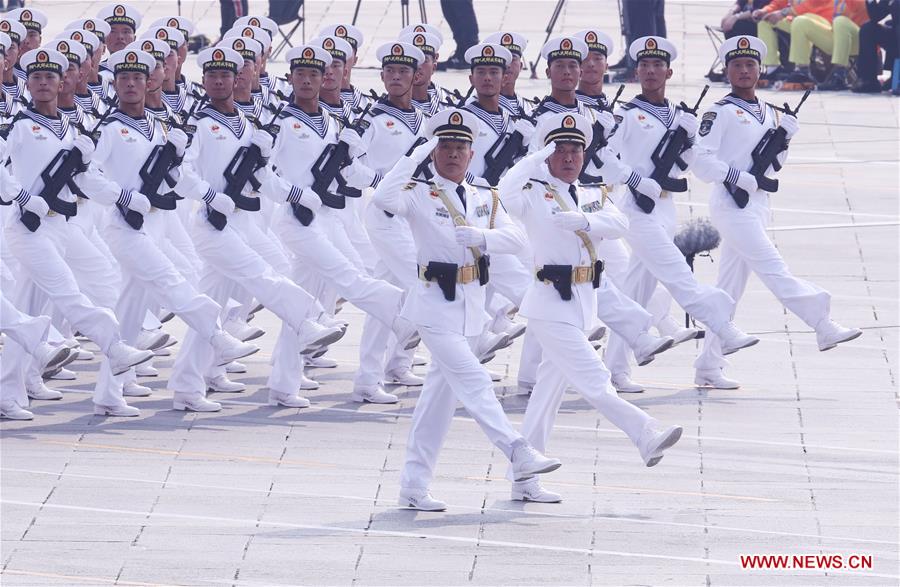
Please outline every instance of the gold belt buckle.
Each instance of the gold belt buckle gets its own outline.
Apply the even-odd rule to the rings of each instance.
[[[574,281],[577,283],[585,283],[591,280],[590,271],[591,267],[577,266],[574,271]]]
[[[660,199],[664,199],[668,197],[669,196],[669,192],[664,190],[662,190],[660,194]]]
[[[464,284],[474,281],[476,277],[476,267],[472,265],[467,266],[460,267],[460,277],[459,281]]]
[[[47,217],[53,217],[58,215],[58,213],[57,212],[53,210],[49,210],[47,214]]]

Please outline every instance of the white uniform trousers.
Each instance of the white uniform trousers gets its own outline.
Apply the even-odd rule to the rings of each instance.
[[[566,389],[571,386],[579,393],[609,421],[624,432],[636,446],[644,428],[652,418],[639,408],[619,397],[610,383],[610,374],[582,330],[572,324],[529,318],[527,327],[534,332],[542,347],[544,359],[539,367],[537,381],[527,405],[522,427],[522,434],[538,451],[545,452],[554,422]]]
[[[646,308],[658,284],[662,283],[679,305],[714,332],[721,330],[732,318],[735,305],[734,300],[721,289],[700,284],[693,275],[683,255],[673,242],[674,220],[664,225],[662,220],[635,210],[629,214],[630,225],[626,237],[632,252],[622,292]],[[612,364],[613,373],[620,373],[623,362],[627,367],[627,342],[614,333],[610,339],[608,351]]]
[[[309,226],[303,226],[293,215],[290,209],[286,208],[275,218],[275,226],[282,242],[306,267],[328,282],[337,293],[381,323],[389,330],[402,306],[403,291],[385,281],[371,278],[343,254],[332,241],[331,236],[340,232],[333,224],[340,222],[335,218],[329,218],[330,212],[320,213]],[[299,389],[301,371],[292,369],[272,370],[267,387],[282,393],[296,393]],[[279,339],[273,356],[276,362],[281,358],[294,362],[302,349],[283,332]]]
[[[819,286],[796,277],[790,271],[778,250],[769,238],[766,229],[769,210],[764,207],[724,210],[711,206],[711,220],[723,236],[717,285],[737,301],[742,297],[751,271],[755,273],[761,281],[785,307],[814,329],[819,323],[830,316],[830,294]],[[721,351],[721,340],[709,331],[705,336],[703,351],[695,362],[695,368],[700,370],[722,368],[728,365]]]
[[[428,488],[432,480],[437,458],[459,401],[488,437],[507,457],[511,458],[512,444],[522,437],[513,428],[495,395],[490,376],[473,353],[478,337],[466,337],[461,334],[420,325],[419,332],[431,355],[431,365],[414,411],[400,483],[402,489],[422,490]]]
[[[0,331],[30,354],[34,352],[39,344],[45,340],[50,328],[50,319],[46,316],[32,316],[19,311],[4,295],[0,294]]]
[[[69,229],[63,216],[43,217],[41,225],[34,234],[16,220],[5,228],[5,244],[17,261],[20,271],[14,292],[10,301],[27,314],[35,315],[40,314],[48,299],[71,325],[99,346],[103,353],[107,353],[112,345],[120,341],[119,325],[111,309],[96,306],[79,290],[76,278],[64,259],[69,242]],[[30,360],[27,351],[11,339],[4,348],[4,361],[0,375],[0,391],[4,404],[11,400],[26,408],[28,403],[24,385],[26,378],[39,378],[40,374]]]
[[[248,244],[233,226],[226,225],[223,231],[218,231],[199,213],[193,220],[190,232],[198,255],[206,263],[204,273],[201,278],[201,290],[215,297],[229,294],[228,280],[245,289],[290,327],[295,337],[302,324],[313,312],[318,313],[318,306],[313,297],[302,288],[276,271],[256,252]],[[207,339],[198,337],[192,331],[187,334],[182,350],[177,358],[169,386],[174,392],[205,395],[206,384],[203,377],[212,367],[214,352]],[[228,300],[218,297],[217,301],[222,305]],[[217,293],[210,290],[217,289]]]

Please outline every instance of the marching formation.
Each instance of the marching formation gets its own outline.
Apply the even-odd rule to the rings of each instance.
[[[727,356],[759,342],[733,324],[733,315],[752,271],[788,309],[814,329],[822,352],[861,335],[830,320],[830,293],[793,275],[766,232],[770,197],[798,126],[796,111],[759,101],[754,93],[767,48],[755,36],[729,38],[719,49],[732,90],[698,117],[699,104],[675,106],[666,96],[677,48],[663,37],[640,37],[627,49],[636,63],[641,93],[629,100],[608,97],[603,84],[612,39],[595,28],[551,39],[541,48],[551,91],[532,101],[515,92],[527,39],[514,31],[495,32],[466,52],[471,84],[466,92],[439,87],[432,79],[443,39],[439,29],[423,23],[404,28],[396,40],[377,48],[383,86],[366,94],[350,82],[364,34],[349,23],[325,27],[312,42],[288,50],[286,71],[273,72],[267,59],[278,26],[266,17],[243,16],[219,43],[196,56],[203,78],[189,81],[182,73],[193,24],[183,17],[162,18],[143,28],[141,14],[128,4],[110,4],[94,17],[71,22],[55,40],[42,37],[48,16],[32,8],[0,14],[0,159],[3,347],[0,371],[0,413],[5,419],[33,419],[28,402],[61,399],[44,381],[77,377],[65,365],[94,357],[77,339],[95,342],[102,354],[93,400],[96,415],[126,417],[140,414],[125,398],[151,395],[140,379],[159,375],[152,362],[177,343],[162,325],[176,315],[188,326],[168,382],[175,410],[221,411],[209,394],[245,391],[228,375],[247,371],[240,360],[260,350],[252,341],[266,334],[251,321],[263,307],[282,319],[267,384],[270,406],[308,407],[304,392],[319,387],[305,370],[338,366],[326,353],[349,325],[335,316],[346,301],[366,312],[351,400],[395,404],[391,385],[420,386],[401,476],[400,506],[426,510],[446,508],[429,493],[438,456],[459,401],[508,460],[513,499],[557,503],[562,497],[541,487],[538,476],[558,469],[561,461],[544,456],[564,392],[571,387],[629,437],[648,468],[681,438],[681,426],[659,422],[617,394],[643,392],[632,371],[678,344],[706,334],[695,368],[695,384],[723,390],[740,386],[726,375]],[[700,284],[676,243],[676,193],[687,191],[686,171],[713,185],[710,218],[723,240],[717,285]],[[495,396],[487,361],[522,337],[519,387],[531,394],[521,431],[514,429]],[[419,344],[429,349],[430,365],[425,379],[413,374]],[[703,327],[683,326],[670,313],[673,300]],[[608,327],[610,344],[598,350]]]

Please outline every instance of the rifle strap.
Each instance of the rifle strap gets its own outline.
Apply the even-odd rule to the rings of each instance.
[[[433,182],[430,182],[429,186],[432,192],[437,194],[443,204],[450,214],[455,226],[468,226],[465,216],[459,212],[445,192]],[[478,261],[482,255],[478,247],[469,247],[475,260]]]
[[[596,250],[588,234],[583,230],[576,230],[575,234],[581,239],[584,246],[587,250],[591,260],[591,266],[593,267],[597,260]],[[564,199],[554,187],[548,182],[544,182],[545,186],[556,202],[564,212],[570,211]],[[605,200],[605,188],[604,190],[604,202]]]

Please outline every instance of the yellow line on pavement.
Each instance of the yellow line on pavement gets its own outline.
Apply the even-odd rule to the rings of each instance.
[[[16,575],[34,577],[38,577],[78,581],[94,584],[98,583],[146,587],[166,587],[174,584],[168,583],[157,583],[135,582],[112,578],[82,576],[68,575],[52,573],[32,571],[4,569],[6,570],[0,570],[0,575]]]

